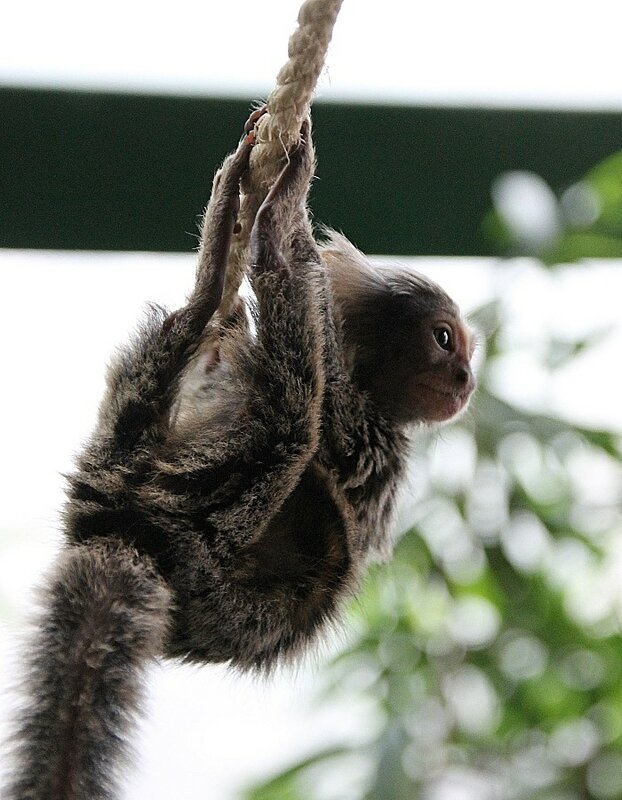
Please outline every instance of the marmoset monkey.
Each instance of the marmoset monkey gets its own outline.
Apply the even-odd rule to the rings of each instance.
[[[202,401],[175,413],[183,382],[203,340],[206,325],[220,304],[229,245],[236,232],[240,182],[247,169],[255,135],[248,133],[217,174],[204,221],[196,284],[186,305],[172,315],[156,309],[110,368],[97,426],[70,479],[65,517],[66,547],[42,594],[44,609],[30,654],[27,677],[29,704],[18,725],[16,768],[4,800],[104,800],[113,798],[127,736],[140,699],[140,677],[149,658],[162,655],[199,663],[227,662],[235,668],[267,670],[280,660],[298,656],[355,590],[369,557],[390,552],[388,524],[406,458],[408,425],[448,420],[465,407],[475,385],[470,365],[474,341],[455,304],[436,284],[409,269],[376,269],[343,237],[334,233],[321,248],[314,240],[305,203],[315,163],[308,121],[284,168],[259,209],[251,232],[249,274],[254,294],[255,331],[236,319],[226,325]]]

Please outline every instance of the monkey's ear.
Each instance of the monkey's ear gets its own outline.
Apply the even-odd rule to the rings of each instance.
[[[326,265],[329,279],[336,298],[342,302],[358,302],[370,295],[376,296],[387,289],[386,282],[380,271],[373,268],[366,256],[355,247],[345,236],[331,229],[325,228],[320,232],[327,240],[320,245],[320,252],[323,260]]]

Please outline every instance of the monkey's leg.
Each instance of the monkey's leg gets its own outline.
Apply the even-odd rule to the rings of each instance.
[[[228,157],[222,167],[215,176],[212,193],[203,219],[201,241],[195,288],[190,299],[189,305],[196,308],[199,320],[206,318],[203,326],[214,314],[221,302],[230,243],[240,206],[239,191],[240,180],[248,167],[250,152],[254,143],[254,131],[249,131],[235,153]]]
[[[265,105],[252,112],[244,126],[245,135],[236,152],[228,157],[222,167],[215,176],[211,196],[203,218],[201,229],[201,244],[197,269],[196,285],[190,302],[203,307],[203,314],[208,315],[208,321],[218,308],[222,298],[226,269],[232,234],[236,231],[236,219],[240,206],[239,192],[240,181],[247,170],[250,152],[255,140],[255,123],[268,111]]]
[[[113,457],[133,451],[142,441],[145,446],[164,437],[168,429],[170,409],[176,395],[181,374],[200,343],[205,326],[220,303],[229,246],[239,206],[239,181],[247,167],[254,136],[247,135],[235,153],[228,157],[216,178],[203,229],[203,241],[196,285],[186,306],[167,316],[161,310],[155,309],[135,340],[114,362],[109,370],[107,392],[100,410],[99,438],[104,437]]]

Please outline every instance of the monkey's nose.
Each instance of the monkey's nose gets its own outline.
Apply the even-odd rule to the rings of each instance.
[[[474,381],[472,373],[469,367],[464,365],[458,365],[455,371],[455,379],[458,387],[471,390],[474,384]]]

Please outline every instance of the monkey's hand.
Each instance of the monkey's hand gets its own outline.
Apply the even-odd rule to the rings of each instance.
[[[288,161],[268,193],[259,210],[251,232],[251,251],[257,255],[266,244],[281,249],[300,225],[301,220],[306,218],[306,200],[315,165],[314,154],[310,133],[310,120],[305,120],[301,127],[301,137],[299,143],[289,150]],[[262,263],[260,259],[255,259],[255,263]]]

